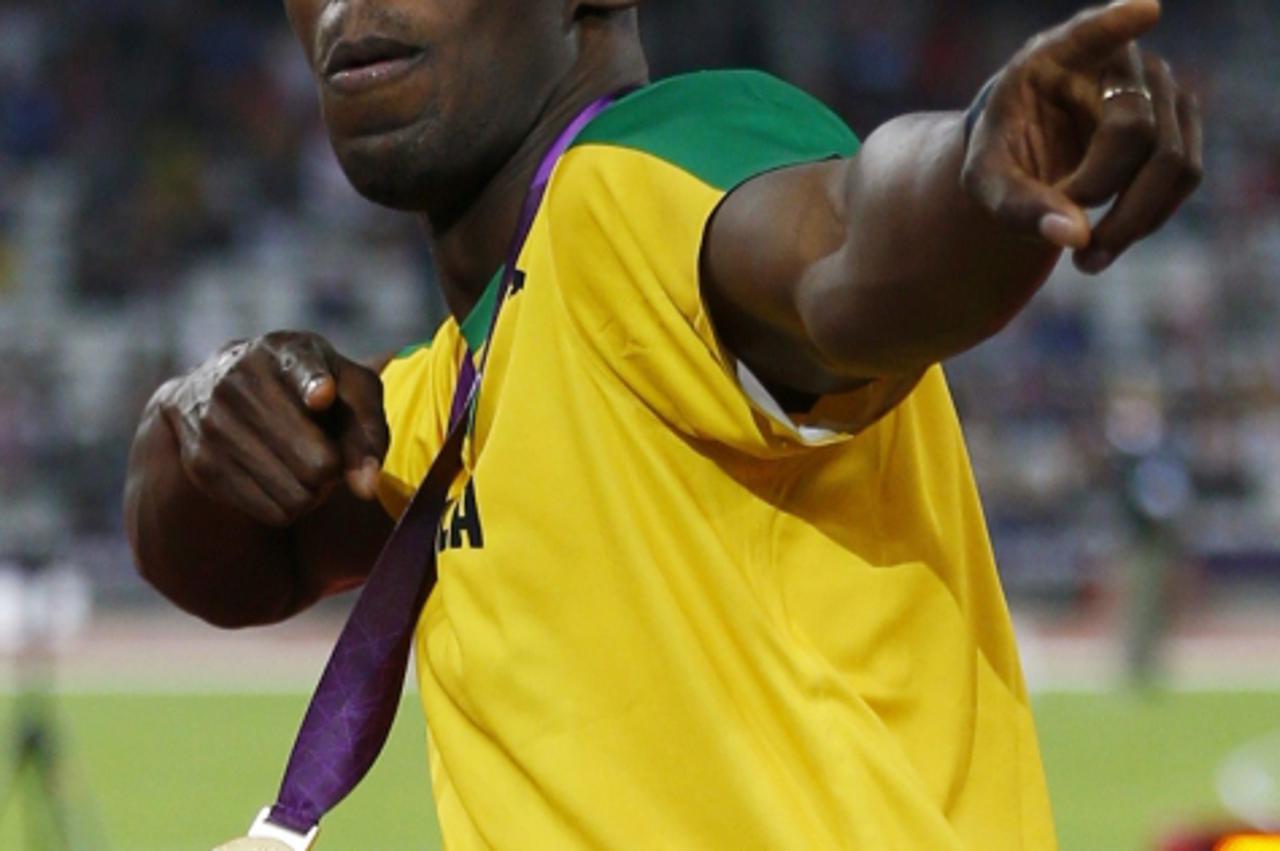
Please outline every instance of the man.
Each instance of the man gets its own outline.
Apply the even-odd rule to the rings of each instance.
[[[1201,119],[1165,64],[1134,43],[1158,22],[1157,0],[1132,0],[1084,12],[1019,50],[968,114],[907,115],[859,142],[831,113],[795,89],[759,73],[707,73],[649,84],[631,0],[286,0],[289,16],[316,74],[331,141],[352,183],[371,200],[423,216],[451,316],[429,345],[392,360],[379,377],[308,333],[279,333],[232,346],[157,392],[136,437],[126,498],[129,530],[142,573],[180,606],[226,627],[276,622],[360,582],[441,444],[460,363],[485,349],[488,360],[458,482],[439,537],[439,583],[423,612],[416,645],[440,822],[449,848],[1047,849],[1055,845],[1030,709],[960,432],[938,363],[996,333],[1031,297],[1065,249],[1085,271],[1098,272],[1165,222],[1200,180]],[[503,257],[539,156],[587,103],[635,87],[582,131],[559,164],[518,263],[517,286],[486,343]],[[1095,227],[1084,210],[1115,201]]]

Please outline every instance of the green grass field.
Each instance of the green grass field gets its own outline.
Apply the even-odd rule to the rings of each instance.
[[[172,851],[207,848],[245,828],[257,809],[271,798],[305,699],[301,696],[76,696],[63,699],[60,707],[72,759],[66,782],[74,797],[93,806],[77,806],[82,828],[107,840],[98,847],[120,851]],[[1049,695],[1036,700],[1044,749],[1064,851],[1136,851],[1148,848],[1154,827],[1219,813],[1212,784],[1215,766],[1234,747],[1280,726],[1280,694],[1199,694],[1135,696]],[[319,849],[425,850],[438,848],[438,834],[427,789],[422,723],[415,704],[407,701],[386,754],[364,786],[327,821]],[[0,826],[0,849],[23,849],[22,818],[11,809]],[[0,702],[0,721],[8,728],[10,703]]]

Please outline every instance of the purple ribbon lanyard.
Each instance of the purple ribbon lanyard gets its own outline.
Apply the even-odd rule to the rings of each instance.
[[[612,96],[591,103],[563,131],[545,155],[528,190],[511,243],[479,370],[471,354],[464,356],[452,404],[448,436],[419,489],[381,553],[331,655],[300,728],[276,804],[260,814],[249,836],[280,839],[291,847],[305,849],[313,842],[320,821],[358,785],[372,766],[384,746],[401,699],[414,630],[423,607],[437,579],[435,540],[450,488],[463,468],[462,449],[500,312],[515,280],[517,264],[556,165],[581,130],[613,102]]]

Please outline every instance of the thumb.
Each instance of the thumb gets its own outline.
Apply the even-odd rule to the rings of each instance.
[[[1037,236],[1060,249],[1082,249],[1090,243],[1091,225],[1084,211],[1060,190],[1034,179],[1013,164],[994,167],[984,166],[972,167],[966,166],[963,180],[970,197],[998,221],[1014,232],[1029,236]]]
[[[377,497],[382,470],[380,462],[364,453],[351,454],[344,446],[343,456],[345,469],[344,479],[351,492],[360,499],[370,502]]]

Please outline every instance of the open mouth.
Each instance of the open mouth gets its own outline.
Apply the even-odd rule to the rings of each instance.
[[[427,54],[423,49],[412,45],[380,37],[368,37],[357,40],[343,40],[334,45],[325,61],[322,72],[325,81],[335,90],[345,93],[352,93],[378,86],[403,76],[415,67]]]

